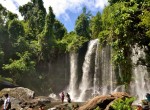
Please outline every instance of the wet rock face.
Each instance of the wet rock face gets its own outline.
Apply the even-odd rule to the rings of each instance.
[[[124,92],[115,92],[117,93],[113,93],[109,95],[97,96],[85,103],[84,105],[79,108],[79,110],[92,110],[99,106],[102,110],[109,110],[110,105],[114,103],[112,102],[119,98],[123,98],[122,99],[126,97],[132,97],[130,95]]]

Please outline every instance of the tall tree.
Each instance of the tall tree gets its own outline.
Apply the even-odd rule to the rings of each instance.
[[[9,37],[8,28],[9,22],[14,19],[17,19],[18,16],[9,11],[0,4],[0,48],[1,48],[0,50],[2,50],[3,56],[3,60],[4,62],[2,63],[7,63],[7,62],[11,56],[11,51],[12,53],[11,48],[12,50]]]
[[[77,35],[85,37],[90,38],[90,31],[89,26],[91,15],[91,13],[86,11],[86,7],[84,7],[83,10],[82,14],[77,18],[75,26],[75,30],[77,34]]]
[[[97,12],[96,16],[92,17],[91,22],[90,20],[90,25],[92,34],[92,38],[97,38],[99,33],[100,33],[101,30],[102,32],[102,26],[101,13],[99,12]]]
[[[28,3],[24,5],[19,7],[19,10],[21,14],[24,18],[24,19],[28,24],[26,28],[30,28],[31,29],[27,29],[30,31],[26,34],[29,34],[26,36],[33,37],[31,38],[36,39],[36,36],[40,33],[41,33],[44,27],[45,22],[46,10],[43,5],[43,1],[41,0],[31,0],[33,1],[29,2]]]
[[[61,40],[67,32],[66,28],[64,26],[60,21],[56,20],[55,19],[54,25],[54,29],[53,27],[54,33],[55,38]]]
[[[49,12],[47,16],[46,15],[45,26],[42,32],[39,36],[39,44],[41,48],[40,52],[41,50],[41,53],[42,59],[48,61],[50,60],[50,54],[53,53],[53,49],[55,48],[53,48],[55,40],[54,37],[54,33],[53,28],[54,26],[55,16],[53,12],[52,7],[49,7]]]

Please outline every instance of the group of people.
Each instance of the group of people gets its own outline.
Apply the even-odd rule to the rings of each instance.
[[[61,92],[60,96],[61,98],[62,104],[64,101],[65,96],[64,92]],[[66,96],[68,103],[71,103],[71,99],[69,94],[67,93],[66,92]]]

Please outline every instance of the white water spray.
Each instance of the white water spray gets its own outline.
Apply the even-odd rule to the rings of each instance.
[[[149,78],[148,76],[147,67],[139,63],[137,62],[139,62],[139,58],[145,59],[145,55],[144,48],[141,48],[136,45],[134,46],[136,47],[132,49],[132,59],[131,57],[133,64],[133,74],[132,79],[134,80],[130,83],[131,89],[131,94],[135,96],[136,98],[137,96],[137,101],[134,103],[138,102],[137,103],[144,99],[145,99],[146,92],[147,93],[149,93],[150,91],[150,82],[148,78]]]
[[[92,58],[92,54],[93,54],[95,53],[98,42],[98,39],[94,39],[96,40],[91,40],[89,43],[87,52],[85,56],[85,58],[82,69],[83,70],[83,74],[80,86],[79,88],[81,92],[80,95],[79,99],[77,100],[82,101],[86,101],[84,100],[88,99],[88,90],[90,93],[90,90],[93,86],[92,80],[93,81],[92,75],[94,75],[94,73],[90,73],[90,69],[92,65],[91,66]]]
[[[99,94],[99,79],[100,81],[99,77],[98,72],[99,74],[99,63],[100,65],[99,60],[100,60],[99,57],[99,43],[97,43],[96,53],[95,58],[95,70],[94,77],[93,86],[94,84],[92,96],[94,96],[94,97]]]
[[[78,59],[77,61],[78,57],[78,54],[76,53],[70,53],[70,66],[71,64],[70,69],[70,81],[68,90],[70,95],[71,95],[72,100],[75,100],[77,96],[78,90],[77,92],[78,86],[77,88],[78,81],[77,83],[78,78],[77,71],[77,65]]]
[[[100,68],[101,72],[100,70],[101,80],[101,86],[100,90],[102,95],[103,95],[113,92],[116,86],[116,81],[113,65],[111,60],[112,58],[111,59],[112,50],[111,46],[107,45],[103,47],[101,52],[100,55]]]

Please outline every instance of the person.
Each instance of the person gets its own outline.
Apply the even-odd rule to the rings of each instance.
[[[10,98],[8,94],[3,95],[5,96],[4,105],[3,106],[3,110],[7,110],[11,109],[11,105]]]
[[[66,95],[68,103],[71,103],[71,99],[69,94],[67,93]]]
[[[62,92],[60,96],[61,98],[62,104],[64,101],[64,92]]]
[[[148,93],[147,92],[146,97],[148,102],[150,102],[150,94]]]
[[[147,98],[144,100],[142,100],[142,110],[150,110],[150,94],[148,93],[146,93],[145,97]]]

